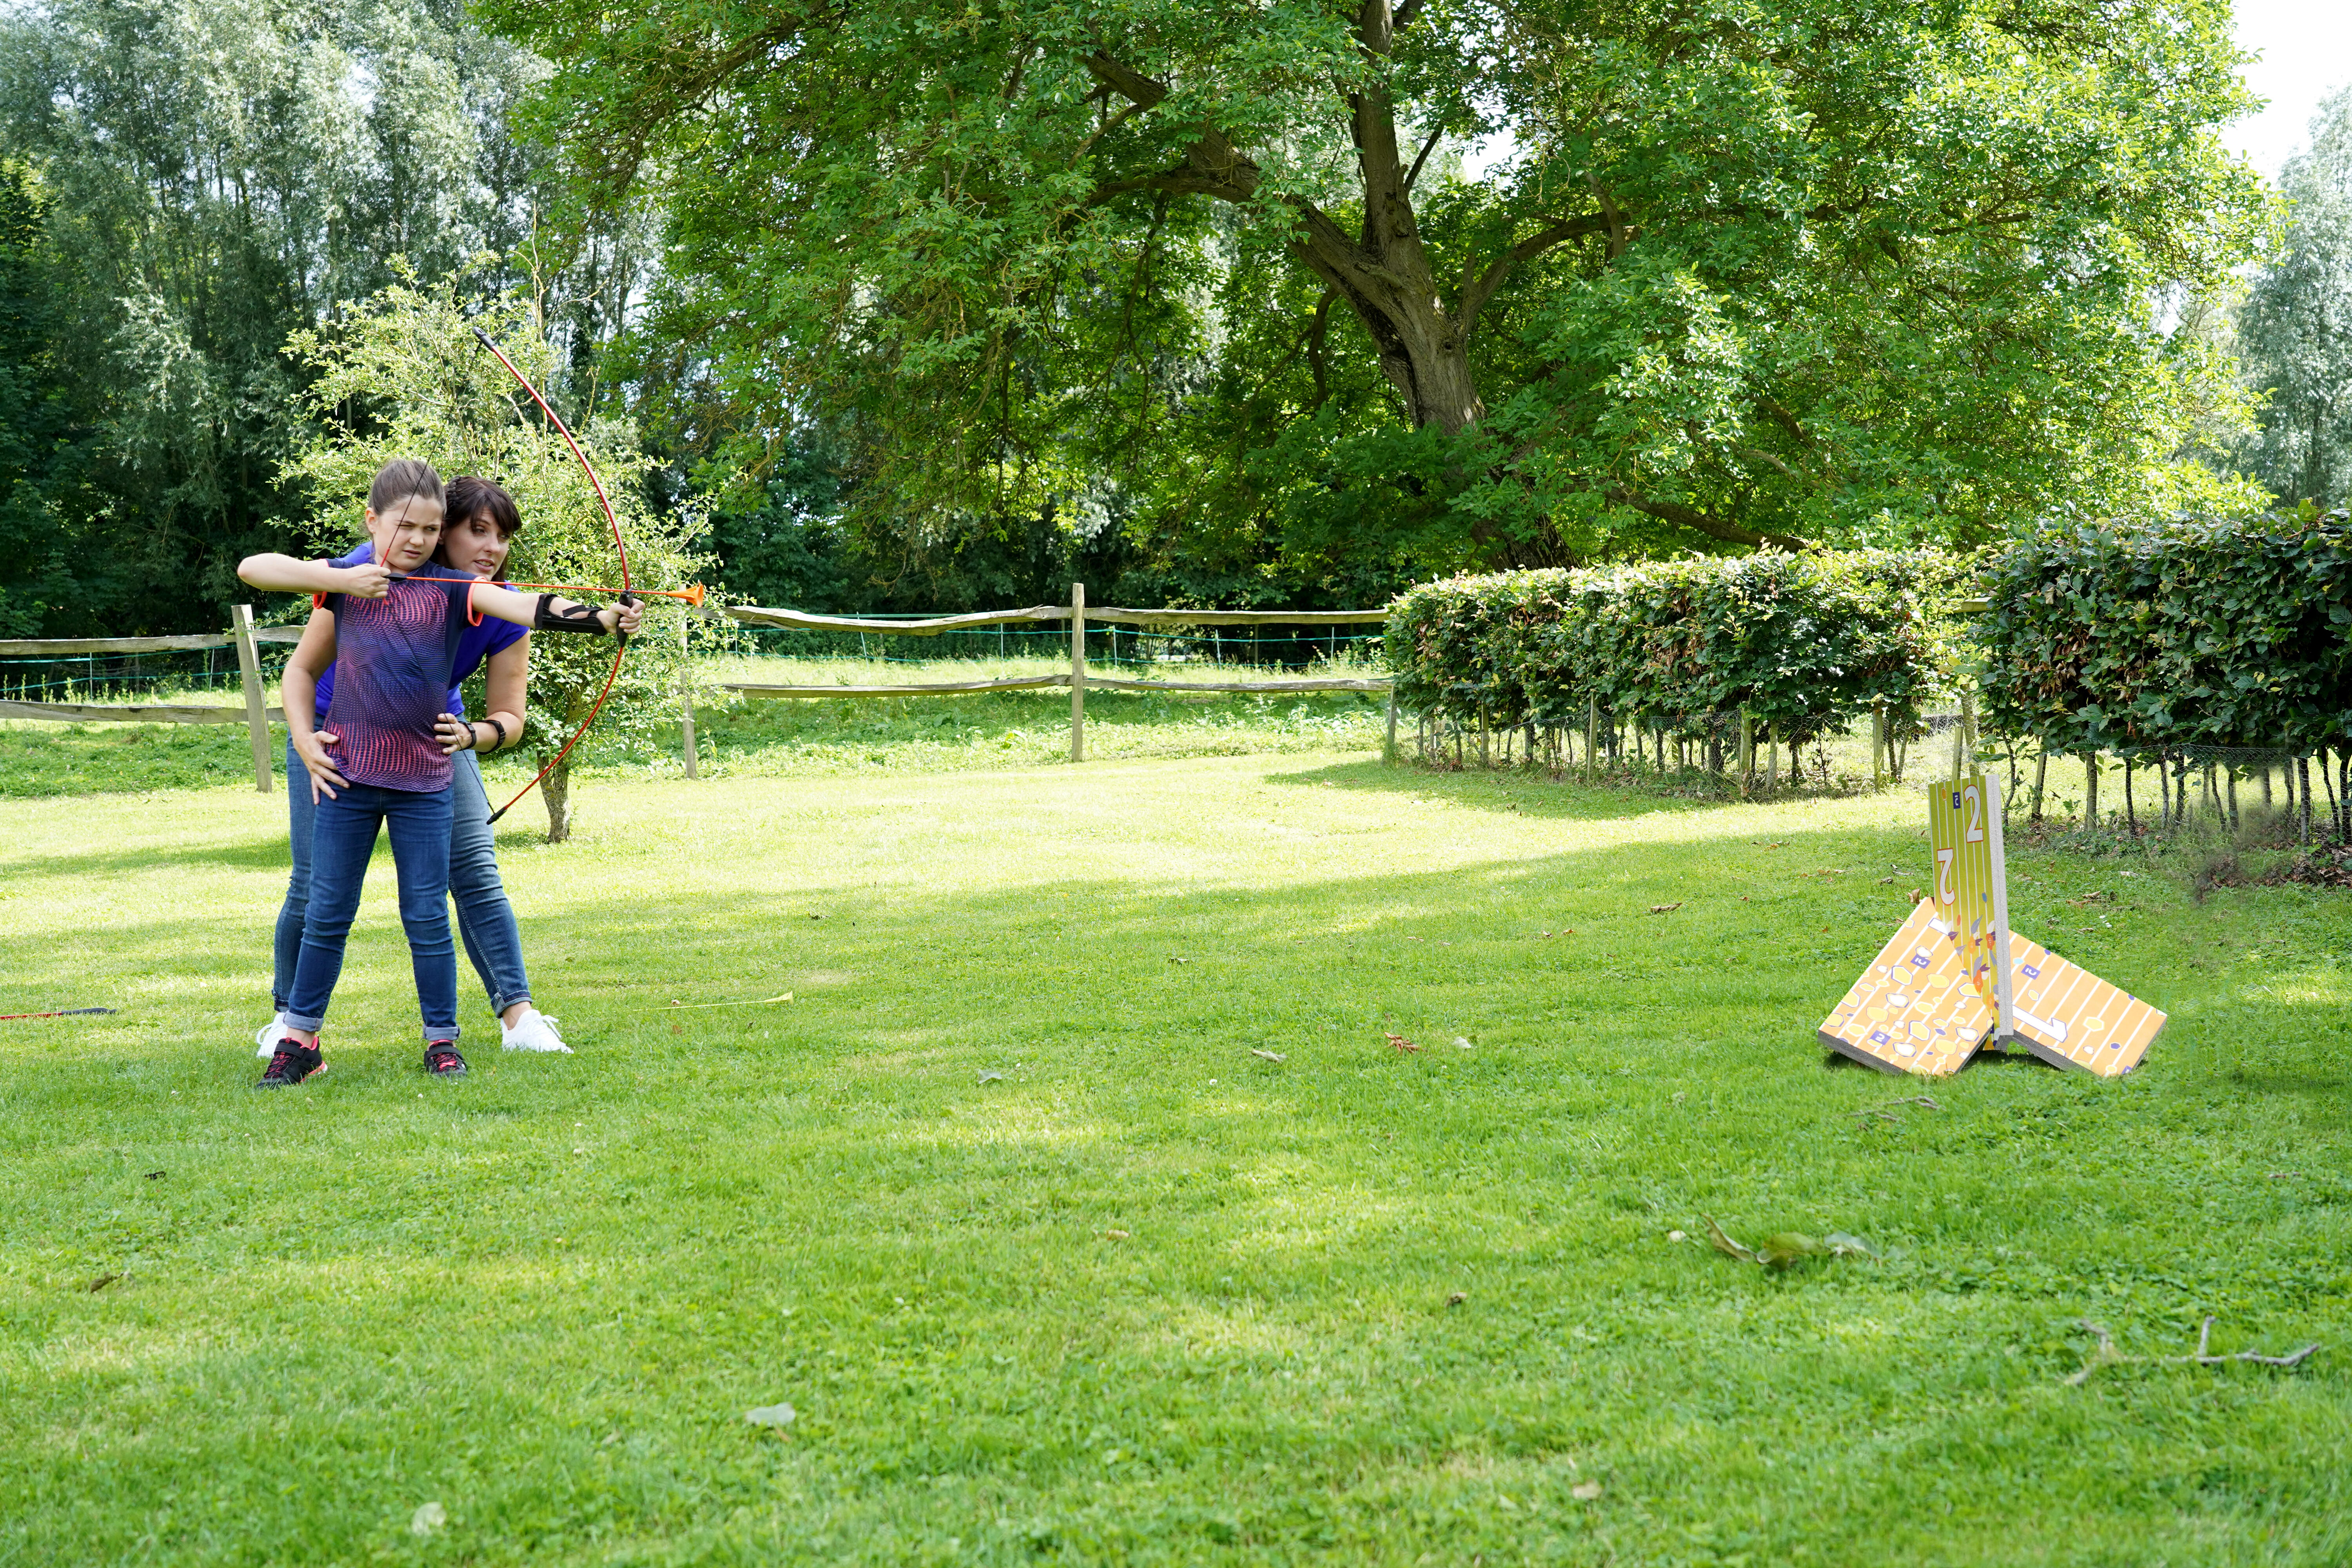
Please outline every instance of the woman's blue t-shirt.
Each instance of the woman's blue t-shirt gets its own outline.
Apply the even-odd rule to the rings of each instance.
[[[457,644],[447,700],[447,711],[462,719],[467,714],[459,688],[488,658],[529,635],[529,629],[495,617],[484,616],[480,622],[466,628]],[[335,672],[331,666],[317,680],[315,724],[323,724],[331,701]],[[363,543],[349,554],[331,561],[329,564],[342,568],[372,562],[372,543]]]

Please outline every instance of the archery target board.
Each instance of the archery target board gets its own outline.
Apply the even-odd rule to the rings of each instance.
[[[2105,1078],[2119,1077],[2136,1068],[2168,1019],[2165,1013],[2013,932],[2011,938],[2014,1037],[2034,1055],[2057,1067],[2088,1071]]]
[[[1839,1053],[1882,1070],[1940,1079],[1957,1072],[1995,1030],[1995,1014],[1969,976],[1955,930],[1940,917],[1933,897],[1916,902],[1911,914],[1819,1028],[1821,1040]]]
[[[2005,871],[1999,839],[2000,802],[1996,784],[1979,772],[1937,783],[1928,789],[1930,837],[1934,861],[1934,897],[1941,919],[1954,930],[1962,950],[1965,969],[1985,1001],[1999,1014],[2006,1013],[1999,984],[2000,962],[2006,952]]]

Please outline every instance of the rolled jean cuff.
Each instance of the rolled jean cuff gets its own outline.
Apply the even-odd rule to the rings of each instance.
[[[278,1021],[287,1028],[315,1034],[323,1029],[324,1017],[302,1017],[280,1011]]]
[[[429,1028],[421,1030],[422,1042],[428,1046],[437,1043],[456,1044],[461,1032],[459,1026],[453,1025],[444,1031],[436,1031]]]

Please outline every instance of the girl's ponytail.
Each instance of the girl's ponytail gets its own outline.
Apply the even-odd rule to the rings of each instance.
[[[374,477],[368,497],[368,508],[381,516],[401,501],[413,498],[430,501],[438,506],[445,502],[445,485],[434,467],[418,459],[402,458],[386,463]]]

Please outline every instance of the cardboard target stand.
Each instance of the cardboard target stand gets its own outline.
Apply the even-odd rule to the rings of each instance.
[[[2009,930],[1999,779],[1979,773],[1937,784],[1928,792],[1935,885],[1820,1027],[1823,1043],[1850,1058],[1885,1070],[1940,1078],[1957,1072],[1981,1048],[2023,1049],[2056,1066],[2116,1078],[2139,1065],[2167,1015]]]

